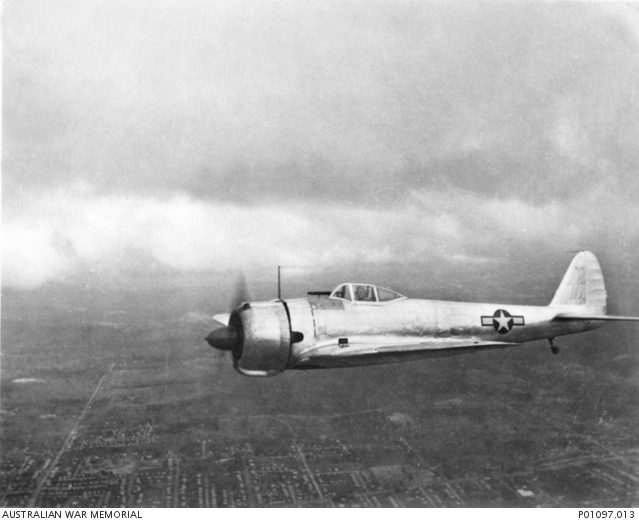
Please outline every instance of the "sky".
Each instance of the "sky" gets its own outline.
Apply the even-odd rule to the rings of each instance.
[[[271,269],[277,265],[330,267],[362,264],[415,264],[426,258],[463,267],[496,262],[516,255],[553,256],[581,248],[612,256],[635,268],[639,258],[639,8],[631,3],[554,2],[291,1],[100,0],[54,1],[7,0],[3,14],[2,287],[32,288],[87,272],[116,274],[128,270],[196,272]]]

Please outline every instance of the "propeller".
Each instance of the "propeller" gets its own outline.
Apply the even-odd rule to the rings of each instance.
[[[233,310],[240,306],[243,302],[249,302],[251,299],[248,291],[247,286],[246,280],[243,273],[241,273],[235,283],[234,294],[232,304],[232,308]]]
[[[230,316],[227,320],[227,324],[211,331],[205,339],[209,345],[221,351],[232,351],[237,358],[242,354],[237,352],[240,350],[240,337],[241,333],[237,331],[241,326],[230,322]],[[248,291],[245,277],[241,272],[235,284],[233,299],[231,304],[232,312],[244,303],[250,301],[250,297]]]

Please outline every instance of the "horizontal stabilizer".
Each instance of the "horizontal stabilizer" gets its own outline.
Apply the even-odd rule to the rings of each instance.
[[[554,320],[563,320],[568,321],[572,320],[597,321],[639,321],[639,317],[620,316],[606,315],[602,315],[583,313],[561,313],[555,316]]]

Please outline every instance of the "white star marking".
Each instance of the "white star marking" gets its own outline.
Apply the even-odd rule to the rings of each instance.
[[[504,316],[503,311],[500,311],[500,317],[495,316],[494,319],[495,320],[499,323],[499,327],[497,329],[498,333],[502,328],[506,329],[506,331],[510,331],[509,322],[509,321],[513,318]]]

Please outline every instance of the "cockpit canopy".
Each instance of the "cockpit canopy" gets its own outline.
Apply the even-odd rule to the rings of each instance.
[[[365,302],[372,303],[387,302],[399,299],[405,298],[405,296],[386,288],[373,285],[348,283],[339,286],[331,293],[330,298],[335,298],[358,302]]]

